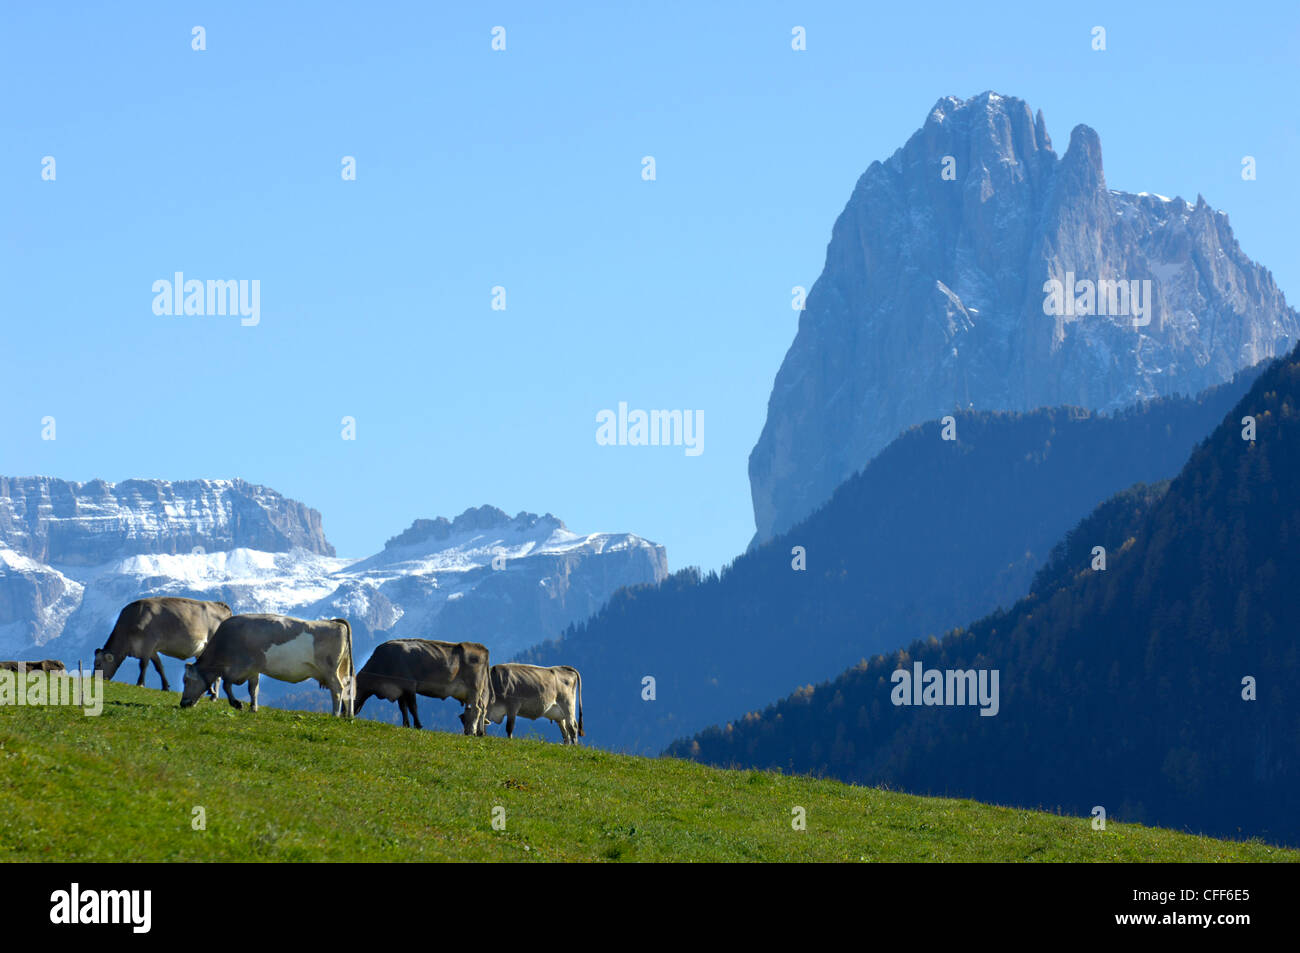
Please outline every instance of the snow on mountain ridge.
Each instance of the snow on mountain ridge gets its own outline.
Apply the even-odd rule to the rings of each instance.
[[[21,654],[26,647],[38,646],[63,630],[69,618],[82,603],[85,588],[83,584],[25,555],[0,546],[0,656],[11,657]]]
[[[631,534],[575,534],[554,517],[522,513],[512,519],[493,507],[472,508],[453,520],[417,520],[379,553],[365,559],[345,558],[297,545],[273,551],[244,546],[210,550],[182,545],[202,533],[173,514],[166,541],[155,540],[150,551],[134,551],[119,533],[106,551],[88,530],[96,518],[93,505],[75,507],[73,542],[86,542],[92,554],[109,553],[98,563],[73,548],[55,520],[30,520],[32,484],[21,485],[24,500],[0,499],[0,655],[59,655],[72,662],[101,645],[122,606],[145,595],[179,595],[223,601],[237,612],[273,612],[309,618],[345,617],[352,621],[361,662],[375,639],[402,636],[487,641],[507,656],[558,634],[567,625],[595,612],[619,586],[659,582],[668,572],[663,548]],[[34,524],[53,539],[48,546],[65,558],[50,564],[4,545],[5,533],[29,545],[33,535],[22,531]],[[293,513],[300,505],[266,489],[226,480],[223,486]],[[109,514],[114,525],[143,524],[138,515],[119,511]],[[36,484],[73,497],[83,485],[47,483]],[[220,493],[219,481],[202,481],[202,493]],[[177,509],[204,523],[199,508]],[[0,477],[0,490],[19,484]]]
[[[284,552],[298,547],[333,556],[334,551],[324,536],[319,513],[270,489],[240,480],[130,480],[114,483],[98,480],[82,483],[46,477],[0,478],[0,544],[43,562],[99,565],[124,556],[143,553],[172,553],[244,547]]]
[[[382,551],[354,565],[352,571],[372,575],[381,573],[380,567],[420,567],[425,571],[463,571],[490,566],[495,558],[502,557],[509,561],[534,555],[569,553],[582,551],[598,554],[645,541],[628,534],[597,533],[582,535],[568,530],[564,523],[548,514],[543,518],[526,512],[493,524],[484,530],[479,524],[461,523],[466,514],[483,511],[468,510],[455,520],[417,521],[405,533],[388,541]],[[415,531],[419,524],[445,523],[446,534],[423,534]]]

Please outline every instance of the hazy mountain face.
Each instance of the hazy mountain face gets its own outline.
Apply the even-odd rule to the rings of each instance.
[[[1250,385],[1259,371],[1251,370],[1197,398],[1164,398],[1106,416],[1070,408],[1039,409],[1026,414],[967,412],[955,414],[956,440],[945,441],[938,421],[905,432],[835,493],[826,505],[784,535],[743,555],[719,576],[680,571],[656,588],[621,591],[595,617],[557,641],[526,652],[526,662],[575,665],[583,674],[588,744],[654,754],[674,739],[762,706],[802,685],[832,677],[860,659],[945,631],[1021,598],[1060,537],[1108,496],[1135,482],[1170,478]]]
[[[1300,333],[1300,316],[1288,306],[1268,271],[1252,262],[1237,245],[1226,216],[1205,204],[1107,189],[1098,135],[1086,126],[1075,127],[1063,158],[1053,151],[1043,118],[1018,99],[987,93],[967,101],[943,98],[903,148],[864,172],[833,229],[822,274],[809,293],[798,333],[775,379],[765,426],[748,462],[758,541],[766,540],[801,520],[904,429],[961,409],[1023,411],[1062,404],[1109,411],[1158,395],[1195,394],[1264,359],[1284,354]],[[1054,278],[1061,283],[1055,302],[1043,285]]]
[[[267,488],[238,481],[138,481],[78,484],[48,478],[0,479],[0,657],[88,658],[104,642],[122,606],[145,595],[167,594],[225,601],[237,612],[270,611],[311,618],[346,617],[352,622],[360,662],[376,640],[405,636],[482,641],[503,658],[548,638],[595,612],[619,586],[659,582],[668,573],[664,548],[630,534],[574,534],[556,517],[521,513],[513,518],[493,507],[472,508],[455,519],[418,520],[373,556],[362,560],[338,558],[322,532],[320,513]]]

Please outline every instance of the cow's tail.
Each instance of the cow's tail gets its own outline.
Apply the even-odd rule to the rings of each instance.
[[[341,623],[344,627],[346,635],[347,679],[343,695],[343,712],[347,718],[354,717],[355,713],[356,683],[352,630],[348,620],[339,618],[332,621]]]
[[[578,701],[578,735],[585,738],[585,731],[583,727],[582,690],[582,679],[580,671],[574,669],[577,679]]]
[[[486,734],[486,727],[488,723],[488,714],[491,708],[494,695],[492,683],[492,667],[490,661],[490,652],[484,655],[483,664],[485,671],[484,683],[479,689],[479,703],[481,707],[476,733]]]

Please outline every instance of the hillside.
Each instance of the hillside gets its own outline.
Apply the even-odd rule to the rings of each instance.
[[[1197,398],[1167,398],[1104,417],[1068,407],[1023,413],[957,413],[955,442],[941,440],[938,420],[901,435],[805,522],[777,539],[740,557],[719,576],[680,571],[657,587],[619,592],[595,617],[523,657],[538,664],[571,664],[583,671],[589,706],[602,715],[588,719],[588,741],[606,748],[656,754],[673,740],[767,704],[800,686],[830,678],[862,659],[962,625],[1021,598],[1056,543],[1100,502],[1133,483],[1158,481],[1175,475],[1199,441],[1213,430],[1261,371],[1253,369]],[[806,571],[792,569],[794,546],[806,551]],[[655,678],[655,700],[643,700],[643,678]]]
[[[1061,805],[1071,813],[1102,803],[1113,817],[1216,834],[1260,836],[1278,843],[1300,844],[1295,794],[1300,778],[1300,651],[1300,607],[1291,588],[1300,568],[1300,350],[1270,367],[1167,487],[1137,488],[1105,504],[1063,540],[1027,598],[942,639],[912,644],[738,721],[674,745],[672,751],[713,763],[771,766],[925,793],[952,794],[1026,806]],[[996,717],[982,717],[970,708],[895,705],[891,699],[893,672],[918,663],[930,670],[999,670],[1001,703]],[[1107,550],[1105,571],[1092,569],[1092,546]],[[1255,417],[1256,440],[1243,440],[1242,418]],[[1254,700],[1247,700],[1247,678],[1253,680]]]
[[[670,759],[653,760],[535,742],[468,738],[267,708],[254,715],[207,703],[181,712],[174,695],[111,683],[103,715],[93,719],[67,708],[0,708],[0,861],[271,861],[580,860],[811,861],[815,860],[1054,861],[1296,861],[1300,855],[1256,843],[1223,842],[1137,826],[1110,824],[1105,831],[1092,831],[1089,819],[1005,809],[964,801],[919,798],[828,781],[749,771],[726,771]],[[791,829],[793,806],[806,808],[807,831]],[[190,828],[195,805],[206,810],[206,831]],[[492,829],[493,807],[505,808],[505,830]]]

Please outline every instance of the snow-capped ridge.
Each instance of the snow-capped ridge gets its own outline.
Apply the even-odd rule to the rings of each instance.
[[[46,564],[98,565],[132,554],[173,553],[246,547],[279,552],[299,547],[330,556],[335,552],[324,536],[319,513],[268,488],[241,480],[129,480],[113,483],[98,479],[83,483],[41,476],[18,478],[0,477],[0,543]]]
[[[225,601],[236,612],[272,612],[308,618],[343,617],[352,621],[360,662],[375,639],[406,636],[486,641],[506,657],[560,633],[564,627],[595,612],[619,586],[656,583],[668,574],[664,548],[632,534],[574,534],[557,517],[523,512],[511,517],[493,506],[472,507],[453,519],[418,520],[366,559],[337,557],[333,551],[290,543],[296,532],[261,533],[255,522],[269,510],[288,515],[280,523],[292,530],[294,514],[311,511],[269,489],[235,481],[198,481],[188,488],[159,481],[71,484],[40,478],[24,481],[0,479],[0,490],[17,488],[18,498],[0,495],[0,646],[10,645],[10,655],[30,654],[40,645],[46,655],[84,656],[101,644],[122,606],[145,595],[174,595]],[[250,537],[243,527],[219,533],[222,494],[237,494],[235,520],[253,520],[252,538],[276,542],[276,549],[220,544]],[[104,547],[89,529],[100,516],[121,527],[159,526],[162,530],[134,545],[121,542],[142,537],[120,534]],[[10,538],[28,550],[58,552],[61,561],[54,567],[8,543]],[[41,501],[52,495],[64,511],[51,514]],[[155,521],[158,499],[167,502],[166,522]],[[47,543],[33,526],[56,538]]]

